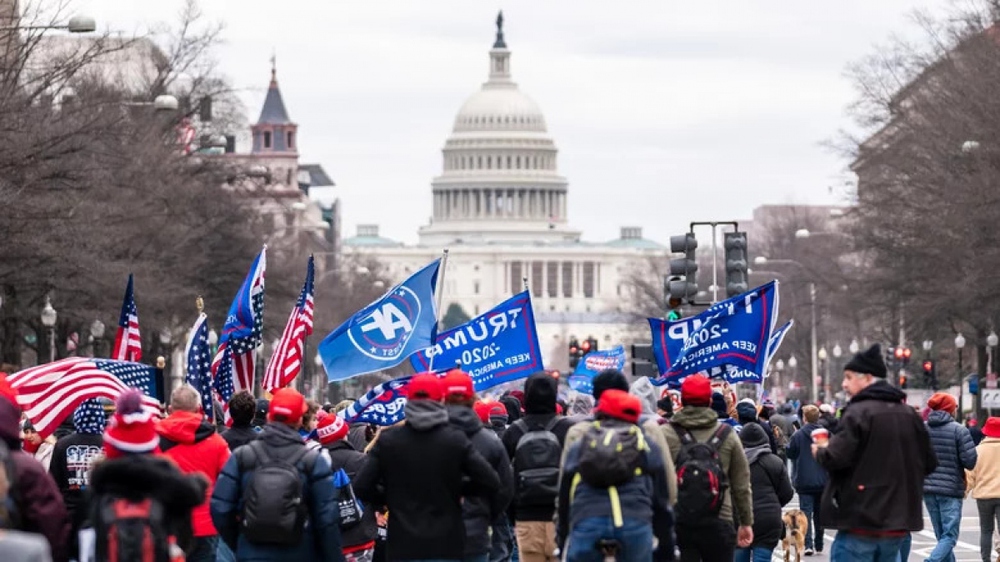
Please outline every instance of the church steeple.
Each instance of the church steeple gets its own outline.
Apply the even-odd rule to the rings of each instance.
[[[253,142],[252,153],[280,153],[293,155],[297,153],[297,126],[289,117],[281,93],[276,76],[276,56],[271,57],[271,79],[257,123],[252,126]]]

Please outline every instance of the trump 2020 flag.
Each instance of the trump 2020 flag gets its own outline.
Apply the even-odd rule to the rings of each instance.
[[[406,402],[406,397],[402,390],[412,377],[406,376],[382,383],[376,386],[353,404],[337,414],[349,423],[368,423],[383,426],[392,425],[404,419],[404,409]]]
[[[344,380],[358,375],[390,368],[400,363],[415,352],[433,344],[437,325],[437,315],[434,298],[440,259],[424,267],[390,290],[382,297],[359,311],[327,336],[317,347],[330,381]]]
[[[593,377],[603,371],[611,369],[623,370],[626,360],[626,353],[624,347],[620,345],[607,350],[591,352],[584,356],[568,379],[568,384],[570,388],[578,392],[590,394],[593,390],[592,381]]]
[[[481,391],[500,384],[523,378],[543,369],[541,356],[529,292],[521,292],[467,323],[438,335],[435,344],[414,354],[410,359],[412,365],[417,372],[429,371],[432,356],[435,369],[459,367],[471,376],[476,391]]]
[[[717,304],[697,316],[673,322],[650,318],[649,322],[653,333],[653,349],[661,376],[654,383],[668,384],[694,373],[716,369],[746,371],[760,376],[766,365],[770,340],[777,313],[777,282],[772,282]]]

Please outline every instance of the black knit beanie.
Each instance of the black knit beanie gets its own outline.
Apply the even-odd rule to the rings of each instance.
[[[615,369],[609,369],[601,372],[592,378],[592,395],[597,402],[604,391],[610,389],[617,389],[629,392],[629,386],[624,374]]]
[[[886,378],[887,374],[887,370],[881,350],[880,345],[876,343],[866,350],[857,354],[845,365],[844,370],[865,374],[869,374],[879,378]]]

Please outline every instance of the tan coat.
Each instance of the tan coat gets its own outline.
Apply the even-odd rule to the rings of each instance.
[[[978,458],[974,470],[966,470],[966,489],[973,499],[1000,499],[1000,438],[985,437],[976,448]]]

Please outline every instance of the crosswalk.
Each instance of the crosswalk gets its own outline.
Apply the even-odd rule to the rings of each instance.
[[[925,516],[925,530],[912,534],[912,543],[909,561],[922,561],[926,559],[937,544],[929,519]],[[963,540],[959,540],[953,552],[956,562],[967,562],[980,561],[979,545]],[[829,560],[829,550],[833,542],[835,531],[825,531],[824,552],[807,558],[803,557],[803,561],[817,562]],[[780,542],[772,554],[772,560],[776,562],[784,560],[784,553]],[[783,510],[800,509],[797,494]],[[973,522],[978,529],[978,517],[972,517],[964,516],[963,521],[963,528],[966,522]],[[994,552],[992,559],[997,560],[997,556]]]

